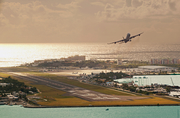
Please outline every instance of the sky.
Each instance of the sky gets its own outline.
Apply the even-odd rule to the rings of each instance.
[[[122,39],[122,37],[126,37],[127,33],[130,33],[131,35],[135,35],[139,33],[144,32],[139,38],[132,39],[140,42],[153,43],[165,43],[180,44],[180,0],[5,0],[1,2],[0,17],[0,43],[107,43],[118,40]]]

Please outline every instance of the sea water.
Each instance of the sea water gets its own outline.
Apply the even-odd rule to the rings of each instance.
[[[157,58],[176,58],[180,59],[180,45],[178,44],[158,44],[154,45],[148,44],[143,44],[139,43],[134,45],[131,41],[130,43],[124,44],[109,45],[105,43],[69,43],[39,44],[0,44],[0,67],[3,67],[18,66],[25,63],[30,63],[34,61],[34,60],[55,59],[66,58],[70,56],[79,55],[85,55],[87,60],[90,59],[119,59],[117,58],[132,60],[140,60],[149,61],[150,59]]]
[[[84,107],[64,108],[25,108],[18,106],[11,106],[4,105],[0,106],[0,117],[3,118],[179,118],[180,110],[180,106],[142,106],[122,107]],[[110,110],[105,110],[108,109]]]

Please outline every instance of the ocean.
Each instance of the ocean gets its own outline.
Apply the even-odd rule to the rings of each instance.
[[[66,58],[70,56],[79,55],[85,55],[87,60],[92,59],[119,59],[117,58],[132,60],[138,60],[149,61],[150,59],[157,58],[180,58],[180,44],[149,44],[133,43],[129,42],[131,43],[122,44],[110,45],[103,43],[86,43],[88,44],[82,43],[72,43],[42,44],[0,44],[0,67],[7,67],[18,66],[22,64],[29,63],[33,62],[34,60],[55,59]]]
[[[0,108],[0,117],[3,118],[179,118],[180,112],[180,106],[142,106],[124,107],[84,107],[64,108],[25,108],[18,106],[13,106],[1,105]],[[110,110],[105,110],[108,109]]]

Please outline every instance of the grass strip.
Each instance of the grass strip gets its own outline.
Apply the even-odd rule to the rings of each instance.
[[[66,94],[66,92],[55,89],[47,86],[43,85],[34,84],[33,82],[27,80],[16,78],[18,77],[14,77],[8,74],[4,73],[0,73],[0,77],[4,77],[5,78],[9,76],[11,76],[13,80],[14,79],[15,79],[21,82],[23,82],[28,86],[36,87],[36,88],[40,90],[41,94],[39,93],[38,92],[38,96],[40,96],[40,97],[52,100],[56,98],[74,98],[74,96],[67,96],[63,94]]]
[[[76,80],[69,79],[66,77],[61,77],[56,75],[44,73],[34,73],[35,75],[40,76],[54,80],[65,83],[76,86],[90,90],[106,94],[113,95],[117,95],[128,96],[132,96],[131,94],[127,94],[124,92],[119,91],[103,87],[95,85],[88,84],[80,82]]]

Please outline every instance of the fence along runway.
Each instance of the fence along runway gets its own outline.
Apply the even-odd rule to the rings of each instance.
[[[9,74],[15,77],[26,80],[31,81],[35,83],[48,86],[52,88],[53,88],[67,92],[71,95],[85,100],[92,101],[121,101],[125,101],[135,99],[143,99],[146,97],[142,97],[126,96],[110,95],[105,94],[97,92],[90,90],[89,90],[79,87],[71,85],[57,81],[53,80],[38,76],[16,72],[10,72],[7,74]]]

